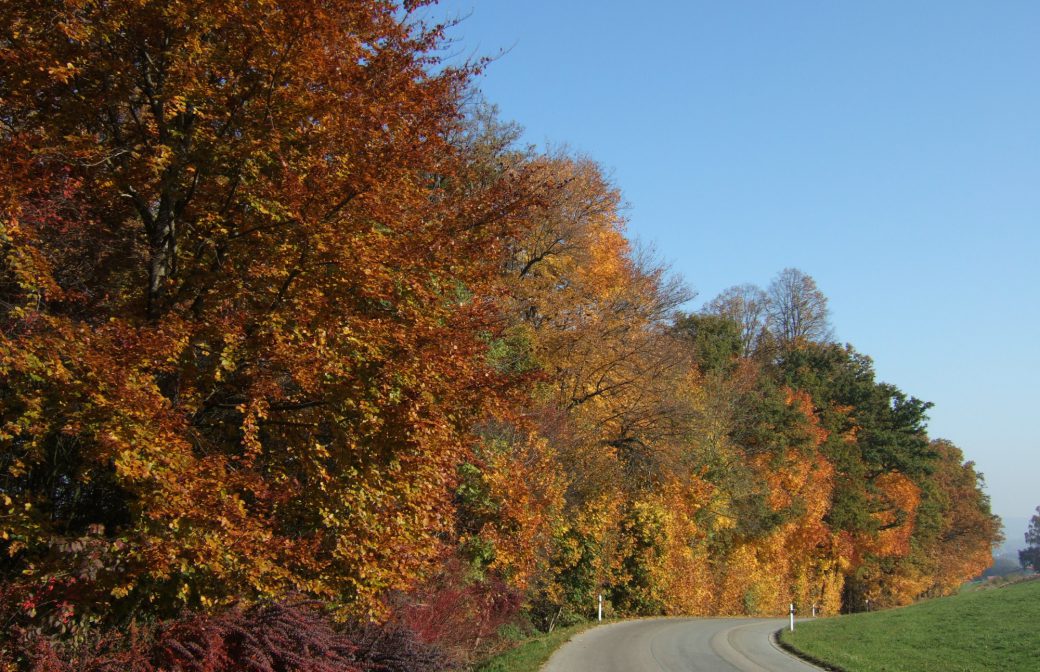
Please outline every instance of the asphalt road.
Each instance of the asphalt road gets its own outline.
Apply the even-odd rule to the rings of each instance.
[[[819,672],[817,668],[780,650],[772,641],[771,635],[789,623],[783,619],[708,619],[669,618],[627,621],[594,628],[578,635],[558,650],[544,668],[543,672]]]

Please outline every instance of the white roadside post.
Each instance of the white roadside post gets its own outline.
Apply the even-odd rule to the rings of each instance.
[[[603,618],[603,598],[602,594],[598,594],[598,621],[602,622]]]
[[[817,607],[816,603],[813,603],[812,608],[812,617],[816,619],[817,613]]]
[[[790,630],[793,632],[795,629],[795,606],[792,602],[790,605]]]

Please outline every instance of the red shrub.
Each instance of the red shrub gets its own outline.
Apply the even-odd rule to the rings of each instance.
[[[522,594],[497,577],[490,576],[478,581],[467,578],[464,563],[450,563],[437,579],[425,588],[412,594],[399,596],[395,606],[398,621],[424,641],[435,643],[455,653],[456,657],[466,659],[495,649],[498,643],[495,637],[502,626],[516,621],[522,604]]]
[[[0,633],[0,672],[23,670],[30,672],[445,672],[453,667],[438,647],[423,642],[404,625],[344,624],[335,623],[318,603],[300,600],[236,607],[216,615],[187,615],[146,628],[133,627],[126,631],[112,630],[94,634],[89,644],[76,645],[43,636],[37,631],[15,626]],[[11,609],[11,602],[0,604],[0,624]],[[0,599],[9,595],[4,586],[0,586]]]
[[[401,624],[391,622],[383,625],[371,623],[350,625],[347,630],[358,649],[356,656],[358,661],[363,664],[363,669],[381,672],[443,672],[455,668],[440,647],[429,644],[419,639],[414,631]]]
[[[247,609],[234,608],[216,617],[197,616],[177,621],[159,630],[152,659],[179,672],[360,672],[365,669],[358,661],[358,647],[345,632],[338,630],[329,618],[313,603],[298,601],[254,606]]]

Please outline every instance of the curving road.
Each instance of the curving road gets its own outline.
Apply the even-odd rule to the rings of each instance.
[[[663,618],[623,622],[597,627],[580,634],[558,650],[544,667],[544,672],[820,672],[820,668],[815,667],[780,650],[772,641],[772,634],[788,624],[784,619],[751,619],[741,618],[723,619]]]

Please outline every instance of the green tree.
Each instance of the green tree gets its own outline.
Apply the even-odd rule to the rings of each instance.
[[[676,334],[692,348],[694,359],[702,373],[731,370],[743,350],[741,329],[739,324],[727,316],[710,314],[677,315],[674,327]]]
[[[1029,527],[1025,535],[1025,541],[1029,546],[1025,549],[1019,550],[1019,558],[1021,565],[1025,568],[1040,572],[1040,506],[1036,509],[1037,512],[1031,519]]]

